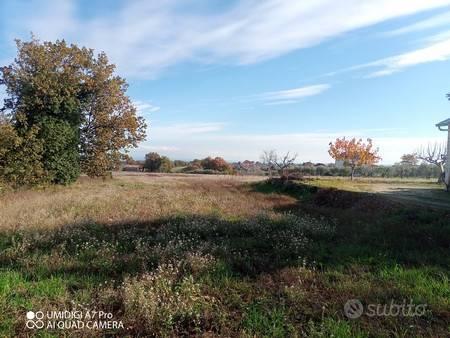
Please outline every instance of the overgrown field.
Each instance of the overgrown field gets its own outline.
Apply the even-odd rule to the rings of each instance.
[[[383,336],[406,337],[448,337],[450,325],[450,212],[439,208],[419,207],[360,192],[327,189],[324,182],[285,185],[235,177],[166,175],[120,176],[108,181],[81,180],[73,186],[6,193],[0,197],[0,336],[101,336],[108,333],[119,336],[165,336],[330,337],[376,337]],[[98,310],[112,313],[115,320],[123,322],[124,328],[106,330],[76,329],[27,329],[25,313],[29,311]],[[420,316],[393,314],[370,316],[365,312],[358,319],[348,319],[344,313],[344,304],[350,299],[359,299],[366,309],[369,305],[412,304],[424,308]]]

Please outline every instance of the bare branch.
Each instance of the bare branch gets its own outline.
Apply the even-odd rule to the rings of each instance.
[[[446,161],[447,153],[447,149],[445,144],[434,142],[436,143],[430,144],[430,143],[425,147],[421,146],[416,153],[418,158],[428,163],[433,164],[439,166],[443,165]]]

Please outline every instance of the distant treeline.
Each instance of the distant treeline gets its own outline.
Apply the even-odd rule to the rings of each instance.
[[[122,170],[131,171],[164,172],[175,172],[205,174],[225,174],[248,175],[257,175],[268,176],[270,171],[267,165],[258,161],[245,161],[229,163],[220,157],[207,157],[203,159],[196,159],[191,161],[177,160],[172,160],[165,156],[162,156],[154,152],[146,155],[146,161],[137,161],[130,159],[122,164]],[[364,177],[380,177],[387,178],[391,177],[404,178],[439,178],[440,174],[439,168],[434,165],[424,163],[411,165],[413,164],[398,163],[393,165],[379,165],[358,167],[355,172],[355,176]],[[306,162],[302,164],[294,164],[290,166],[287,172],[294,177],[309,176],[349,176],[351,171],[349,167],[332,164]],[[272,168],[276,172],[276,169]]]
[[[357,168],[355,171],[355,176],[364,177],[379,177],[388,178],[392,177],[403,178],[439,178],[440,174],[439,168],[433,165],[423,163],[415,166],[411,166],[399,164],[379,166],[370,166]],[[332,164],[331,165],[317,166],[310,166],[298,165],[294,168],[290,169],[290,173],[297,173],[302,175],[321,176],[349,176],[351,169],[347,167],[340,168]]]
[[[130,158],[126,162],[122,164],[122,170],[127,171],[159,172],[174,172],[210,174],[234,174],[235,172],[233,166],[220,157],[207,157],[203,159],[196,159],[192,161],[171,160],[166,156],[162,156],[155,152],[147,153],[144,161],[136,161]]]

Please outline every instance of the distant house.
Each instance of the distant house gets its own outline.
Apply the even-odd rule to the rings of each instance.
[[[254,174],[260,174],[263,166],[262,163],[253,161],[246,160],[241,162],[232,163],[233,168],[239,173]]]
[[[124,164],[122,167],[122,171],[133,172],[139,172],[143,171],[143,165],[139,164]]]

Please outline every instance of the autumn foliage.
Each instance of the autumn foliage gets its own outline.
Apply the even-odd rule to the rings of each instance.
[[[128,86],[125,80],[115,74],[115,66],[109,62],[107,56],[103,53],[95,55],[92,49],[66,44],[66,41],[42,42],[34,38],[28,42],[16,41],[18,53],[13,63],[0,69],[0,85],[5,87],[6,97],[0,106],[0,111],[3,115],[3,130],[8,130],[0,135],[0,172],[4,180],[11,182],[15,185],[32,185],[38,176],[49,182],[65,184],[75,181],[82,170],[90,176],[107,176],[129,149],[135,146],[145,138],[146,125],[143,119],[137,116],[136,109],[126,94]],[[17,156],[17,151],[29,146],[33,149],[31,163],[27,156]],[[14,137],[15,142],[10,142],[7,137]]]
[[[329,144],[330,147],[328,152],[333,159],[343,161],[345,165],[351,168],[351,177],[353,180],[355,169],[358,167],[365,165],[372,165],[377,163],[382,158],[378,156],[378,149],[373,147],[372,140],[367,138],[367,143],[365,143],[360,139],[355,138],[348,140],[344,137],[342,138],[337,138],[335,142]]]
[[[217,171],[224,172],[231,172],[232,170],[231,166],[222,158],[220,157],[211,158],[213,157],[207,157],[201,161],[201,165],[204,169]]]

